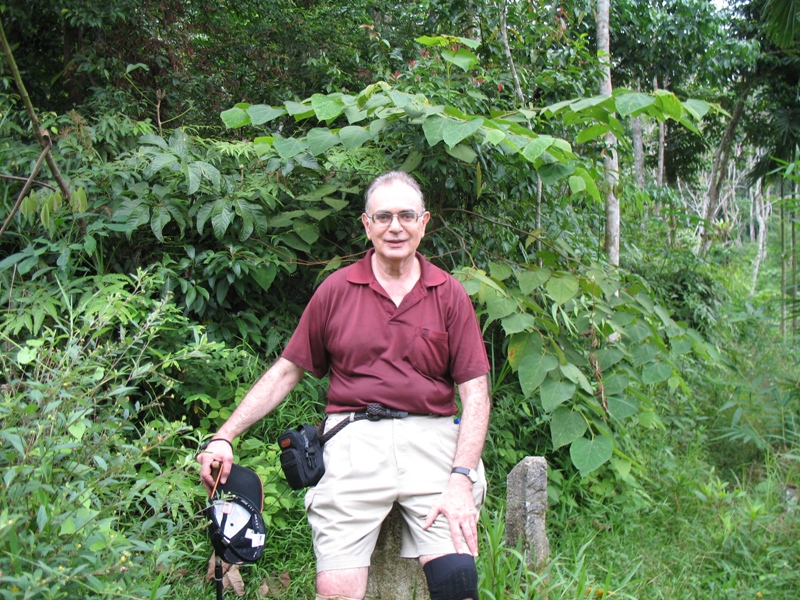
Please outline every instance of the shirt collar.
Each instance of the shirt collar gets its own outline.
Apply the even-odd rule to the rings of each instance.
[[[347,277],[347,281],[351,283],[369,285],[375,278],[371,264],[371,259],[374,252],[374,248],[370,248],[365,257],[356,262]],[[428,262],[418,251],[415,254],[420,263],[421,269],[420,281],[425,288],[437,286],[446,282],[446,275],[442,270]]]

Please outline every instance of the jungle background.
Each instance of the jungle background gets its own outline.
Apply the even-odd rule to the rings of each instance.
[[[800,587],[798,377],[797,228],[800,122],[797,0],[427,1],[339,0],[19,0],[0,3],[4,57],[0,74],[0,598],[200,598],[214,594],[205,577],[209,553],[195,453],[280,352],[312,292],[326,274],[361,257],[368,246],[360,223],[365,185],[388,169],[405,169],[421,180],[432,219],[421,252],[462,281],[474,301],[490,355],[493,413],[484,455],[491,491],[481,517],[480,587],[483,598],[795,598]],[[245,598],[313,598],[313,556],[300,493],[289,490],[279,469],[277,437],[284,429],[321,418],[326,382],[307,376],[278,410],[235,442],[237,459],[264,479],[267,548],[258,565],[241,569]],[[548,459],[550,562],[532,571],[524,548],[507,547],[504,529],[505,477],[528,454]]]

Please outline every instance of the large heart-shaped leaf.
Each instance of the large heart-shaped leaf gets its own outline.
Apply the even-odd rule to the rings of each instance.
[[[533,162],[542,155],[545,150],[551,146],[552,146],[555,140],[550,136],[544,135],[536,138],[525,146],[522,152],[522,156],[528,161]]]
[[[547,281],[550,277],[551,273],[549,269],[545,268],[540,268],[536,270],[527,270],[517,274],[517,278],[519,282],[522,293],[527,295]]]
[[[282,107],[274,108],[272,106],[260,104],[261,105],[253,105],[246,109],[247,114],[248,114],[253,125],[260,125],[268,122],[286,114],[286,110]]]
[[[422,126],[426,139],[430,146],[434,146],[443,139],[443,135],[444,129],[447,119],[436,115],[428,117],[424,122]]]
[[[601,349],[596,352],[599,367],[604,371],[620,361],[624,358],[624,353],[617,348],[609,348],[605,349]]]
[[[441,54],[442,58],[448,62],[452,63],[466,71],[477,65],[479,61],[474,53],[464,48],[460,48],[456,53],[450,50],[442,50]]]
[[[476,118],[466,122],[453,120],[448,119],[445,123],[442,131],[443,141],[451,148],[477,131],[483,123],[483,118]]]
[[[515,313],[501,320],[504,331],[507,335],[511,335],[518,333],[535,329],[536,323],[535,319],[532,314],[524,313]]]
[[[330,121],[336,118],[343,112],[345,108],[344,104],[341,100],[321,94],[314,94],[311,98],[311,104],[317,118],[321,121]]]
[[[300,154],[308,149],[308,142],[305,140],[290,138],[286,139],[282,138],[276,138],[272,145],[278,153],[284,160],[288,160]]]
[[[551,434],[554,449],[571,443],[583,435],[587,427],[586,419],[578,412],[570,410],[564,407],[559,407],[553,413],[550,424]]]
[[[519,377],[522,390],[527,398],[542,384],[548,372],[552,370],[558,366],[558,361],[555,356],[548,354],[540,354],[538,355],[529,355],[524,358],[520,364],[519,369]]]
[[[313,128],[307,133],[308,146],[309,152],[314,156],[324,153],[327,150],[340,142],[339,136],[333,133],[327,128]]]
[[[635,397],[629,396],[609,396],[607,398],[608,410],[613,418],[620,421],[635,414],[639,411],[639,402]]]
[[[346,126],[339,131],[339,136],[345,149],[350,150],[360,147],[364,143],[369,140],[372,136],[370,132],[363,128],[358,126]]]
[[[642,378],[643,383],[648,384],[654,384],[662,382],[668,379],[672,373],[672,368],[669,364],[663,363],[655,363],[653,364],[649,364],[643,369]]]
[[[579,291],[579,283],[578,279],[571,275],[566,275],[559,277],[552,277],[547,281],[546,289],[551,298],[559,305],[563,304],[572,298]]]
[[[221,113],[220,115],[226,127],[232,129],[241,127],[250,124],[251,118],[247,111],[240,108],[234,107]]]
[[[613,451],[613,442],[609,439],[601,436],[597,436],[592,440],[582,437],[572,442],[570,449],[570,457],[575,467],[579,469],[581,476],[585,476],[600,467],[611,458]]]
[[[542,348],[542,341],[541,336],[537,333],[530,333],[527,332],[514,334],[511,339],[508,346],[508,359],[511,366],[514,371],[518,370],[523,359],[527,356],[537,355],[541,354]]]
[[[507,316],[514,312],[517,306],[515,299],[494,295],[487,298],[488,321],[490,322]]]
[[[634,92],[620,95],[616,99],[616,104],[617,112],[622,116],[627,116],[632,114],[637,111],[645,109],[655,103],[655,98],[648,94]]]
[[[603,379],[604,390],[607,397],[608,396],[621,393],[629,384],[630,380],[627,374],[619,372],[613,373]]]
[[[562,381],[558,381],[551,379],[547,379],[541,384],[540,393],[543,409],[547,412],[551,412],[562,403],[572,398],[576,390],[575,384]]]

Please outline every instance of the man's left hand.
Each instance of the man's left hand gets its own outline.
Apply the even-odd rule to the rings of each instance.
[[[468,552],[474,556],[478,556],[478,540],[477,527],[478,511],[472,493],[472,484],[469,479],[459,474],[455,474],[450,477],[447,487],[429,512],[423,529],[429,528],[440,514],[444,515],[448,520],[455,549],[457,553],[464,553]],[[463,548],[465,541],[467,549]]]

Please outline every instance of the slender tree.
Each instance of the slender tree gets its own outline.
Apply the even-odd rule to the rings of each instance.
[[[605,250],[612,265],[619,265],[620,229],[620,204],[615,191],[618,181],[618,174],[619,170],[616,146],[618,140],[611,132],[605,134],[606,147],[604,152],[605,192],[605,213],[606,217],[605,236]],[[610,0],[598,0],[597,7],[597,43],[601,61],[603,74],[600,84],[600,94],[611,95],[613,91],[611,76],[610,41]]]

